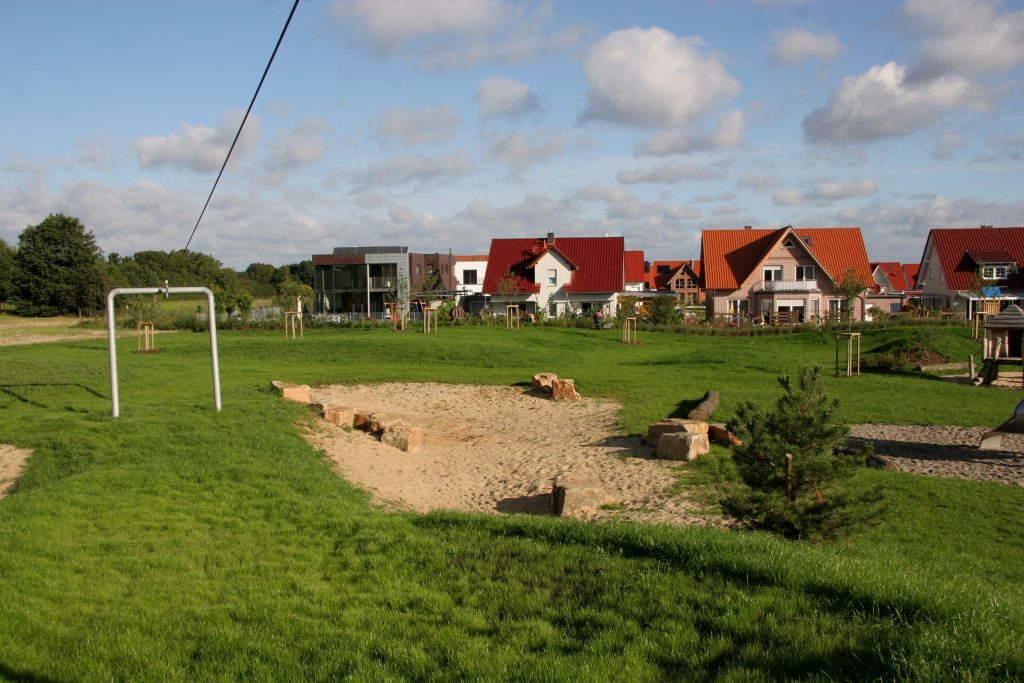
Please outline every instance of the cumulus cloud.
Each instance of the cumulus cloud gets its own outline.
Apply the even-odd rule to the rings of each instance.
[[[779,179],[775,174],[767,173],[758,174],[750,172],[746,172],[737,180],[737,187],[740,189],[748,189],[759,193],[767,192],[779,185]]]
[[[908,0],[903,6],[903,13],[909,23],[925,34],[919,53],[918,59],[911,69],[910,81],[926,80],[949,73],[974,74],[1004,71],[1024,62],[1024,10],[998,13],[998,2],[987,0]]]
[[[241,110],[228,112],[222,115],[216,128],[202,125],[181,124],[178,132],[162,136],[144,137],[135,142],[135,147],[139,164],[143,169],[164,167],[183,169],[204,173],[218,170],[222,164],[244,114]],[[260,137],[260,125],[258,117],[251,114],[231,156],[234,160],[245,158],[254,148]]]
[[[989,103],[987,94],[964,78],[950,75],[918,83],[907,82],[907,68],[892,61],[884,65],[875,66],[859,76],[846,77],[831,94],[825,106],[814,111],[805,117],[802,124],[806,141],[817,144],[836,144],[877,141],[884,138],[905,136],[937,123],[945,112],[959,108],[984,109]]]
[[[740,208],[733,205],[721,205],[713,207],[711,214],[713,216],[733,216],[738,214],[742,211]]]
[[[1024,134],[1002,134],[988,136],[986,143],[991,152],[979,157],[976,161],[981,162],[1004,161],[1024,161]]]
[[[545,28],[553,16],[549,3],[541,3],[531,10],[526,4],[501,0],[336,0],[331,7],[336,21],[356,26],[380,55],[387,56],[404,51],[420,61],[425,68],[435,70],[462,68],[489,61],[515,62],[528,60],[541,53],[568,49],[577,44],[582,33],[581,27],[573,26],[554,31]]]
[[[690,207],[678,205],[672,205],[664,209],[663,215],[665,219],[671,221],[694,220],[699,219],[701,215],[701,210],[696,207]]]
[[[374,127],[378,135],[386,141],[404,146],[409,146],[444,142],[450,140],[461,121],[454,109],[446,105],[436,105],[416,109],[390,108],[380,113]]]
[[[945,130],[938,133],[933,140],[933,146],[931,154],[933,158],[943,160],[951,158],[955,151],[966,146],[967,142],[964,137],[952,130]]]
[[[664,156],[674,154],[684,154],[721,148],[734,148],[740,146],[743,142],[745,126],[745,118],[742,111],[737,110],[722,115],[710,132],[691,127],[675,130],[659,131],[635,149],[637,154],[655,156]]]
[[[496,77],[482,80],[476,89],[475,98],[479,107],[481,119],[508,118],[513,118],[538,111],[540,107],[539,100],[526,84],[510,79]]]
[[[313,117],[307,117],[296,126],[280,133],[270,146],[268,160],[271,166],[276,169],[290,169],[310,164],[320,160],[325,156],[327,149],[327,144],[323,137],[329,126],[324,120]]]
[[[796,189],[779,189],[774,192],[772,198],[772,204],[779,206],[795,206],[804,204],[806,200],[802,192]]]
[[[584,70],[590,86],[587,107],[581,117],[585,120],[601,120],[641,127],[680,127],[711,113],[735,97],[742,89],[718,58],[709,52],[700,36],[681,38],[663,29],[655,27],[650,29],[634,28],[615,31],[594,44],[588,51],[584,60]]]
[[[422,155],[398,156],[372,163],[364,169],[351,174],[353,189],[358,192],[375,189],[381,186],[398,186],[413,183],[418,190],[429,184],[467,175],[475,169],[475,165],[469,154],[462,150],[452,154],[433,157]]]
[[[808,198],[815,200],[825,200],[830,201],[870,195],[877,192],[877,183],[872,179],[850,181],[824,180],[813,186],[807,194]]]
[[[829,32],[818,34],[805,30],[796,29],[788,31],[774,33],[773,42],[770,52],[770,58],[775,63],[789,66],[802,64],[813,58],[822,61],[831,61],[838,57],[844,49],[843,44],[833,33]]]
[[[531,166],[561,154],[566,150],[568,142],[566,136],[560,133],[535,133],[528,135],[521,133],[516,133],[498,136],[492,139],[488,145],[487,154],[490,159],[507,166],[514,172],[520,172]]]
[[[704,194],[696,195],[693,199],[693,201],[701,203],[718,202],[729,202],[735,199],[736,195],[730,191],[725,193],[712,195],[708,194]]]
[[[719,179],[725,176],[721,166],[702,166],[686,163],[669,163],[645,169],[622,169],[617,174],[617,180],[621,183],[627,184],[650,183],[677,183],[681,181],[702,181]]]

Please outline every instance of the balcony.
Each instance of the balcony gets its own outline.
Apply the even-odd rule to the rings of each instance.
[[[820,291],[817,282],[813,280],[795,280],[791,281],[785,280],[780,280],[776,281],[764,281],[755,286],[755,290],[767,292],[809,292]]]
[[[395,279],[390,277],[370,277],[370,290],[390,290],[394,288]]]

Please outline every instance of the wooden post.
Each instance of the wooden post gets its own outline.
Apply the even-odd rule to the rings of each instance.
[[[836,376],[840,375],[839,349],[840,345],[840,339],[845,338],[847,342],[846,377],[853,377],[855,367],[858,377],[861,373],[861,342],[862,333],[856,332],[836,333],[836,356],[835,360]],[[854,353],[856,353],[856,364],[854,364]]]
[[[520,308],[518,304],[506,304],[506,328],[509,330],[516,330],[520,329]]]
[[[137,351],[149,353],[155,351],[154,322],[143,322],[139,321],[137,325],[138,336],[137,341]]]
[[[969,378],[972,382],[976,375],[976,365],[974,355],[970,353],[969,360]]]
[[[436,310],[425,307],[423,309],[423,331],[425,334],[436,333],[438,332],[438,316]]]
[[[637,344],[637,317],[628,317],[623,320],[622,337],[622,342],[628,344]]]
[[[293,339],[303,337],[303,325],[301,313],[297,311],[286,311],[284,315],[284,319],[285,335],[286,339],[290,337]],[[298,337],[296,334],[296,328],[298,331]]]

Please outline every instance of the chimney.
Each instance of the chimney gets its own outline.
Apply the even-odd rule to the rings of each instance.
[[[548,232],[546,239],[546,246],[551,247],[555,245],[555,234],[552,232]]]
[[[745,225],[743,226],[745,230],[750,230],[752,229],[752,225]]]
[[[980,225],[980,228],[985,229],[987,228],[990,229],[994,227],[993,225],[986,225],[982,224],[984,225]]]

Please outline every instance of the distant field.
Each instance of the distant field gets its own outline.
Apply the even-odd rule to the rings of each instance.
[[[160,338],[161,354],[143,355],[120,349],[122,418],[111,419],[104,339],[0,348],[0,442],[35,450],[15,491],[0,504],[0,679],[25,680],[495,680],[735,680],[828,679],[1007,680],[1024,678],[1024,488],[863,469],[850,486],[883,485],[890,507],[881,525],[849,539],[823,544],[791,543],[757,532],[576,522],[545,517],[384,513],[335,474],[299,433],[311,418],[305,408],[282,401],[268,388],[271,379],[310,383],[425,381],[514,384],[544,369],[576,380],[581,392],[620,400],[622,431],[639,434],[650,420],[686,411],[710,387],[722,392],[722,420],[744,399],[770,401],[779,396],[775,376],[812,363],[832,368],[836,342],[825,332],[752,338],[642,333],[639,347],[622,346],[616,330],[444,328],[436,335],[375,330],[307,330],[304,340],[288,341],[278,332],[222,332],[223,413],[212,411],[207,336],[185,332]],[[963,386],[914,372],[866,372],[861,378],[826,378],[848,421],[996,425],[1010,414],[1020,391]],[[957,357],[978,350],[962,328],[941,328],[936,344]],[[864,333],[865,352],[894,347],[915,332],[898,328]],[[714,473],[705,469],[679,484],[713,492]]]
[[[0,346],[6,346],[43,343],[74,339],[102,336],[106,333],[102,328],[102,319],[90,321],[87,318],[84,322],[75,316],[60,316],[49,318],[23,318],[12,315],[0,315]]]

